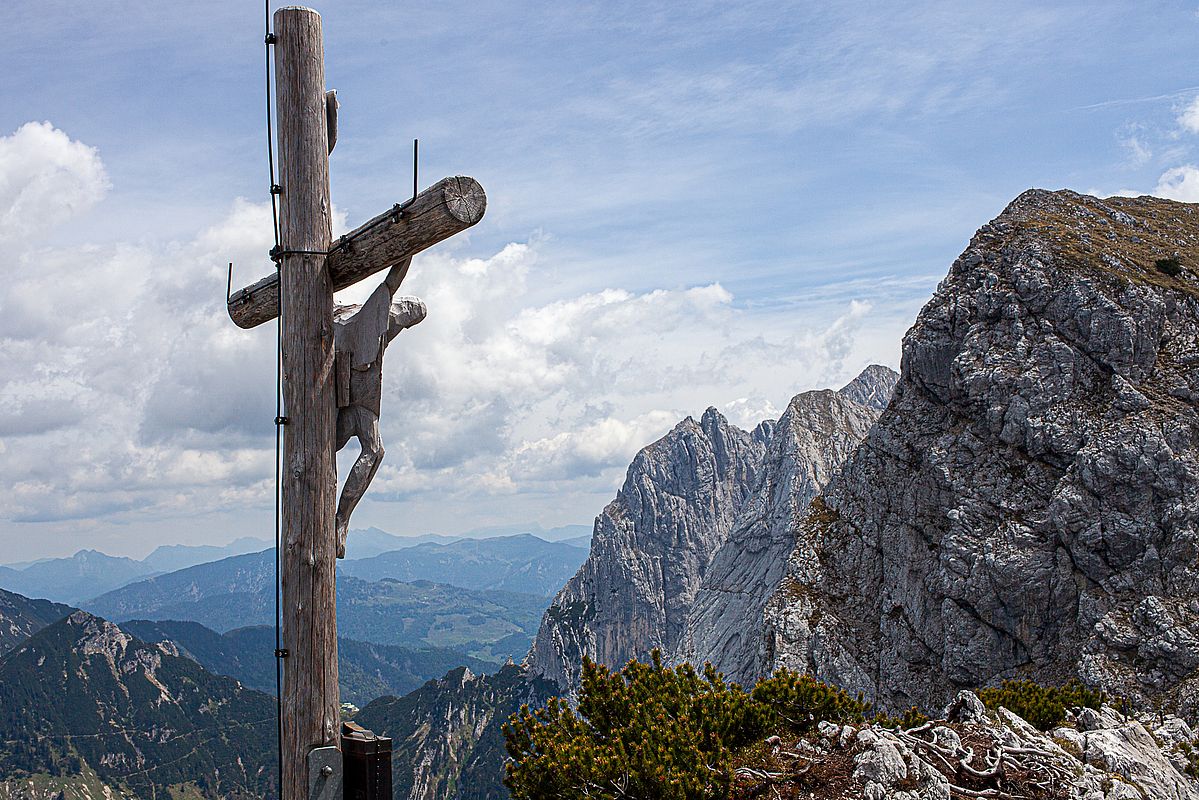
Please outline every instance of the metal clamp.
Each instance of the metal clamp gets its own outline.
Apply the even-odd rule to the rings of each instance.
[[[309,751],[307,757],[308,779],[308,800],[343,800],[343,775],[342,754],[336,746],[316,747]]]

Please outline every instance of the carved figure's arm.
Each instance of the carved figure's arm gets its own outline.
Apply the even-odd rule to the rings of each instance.
[[[407,274],[412,260],[411,255],[392,266],[387,275],[384,282],[392,296],[396,293]]]

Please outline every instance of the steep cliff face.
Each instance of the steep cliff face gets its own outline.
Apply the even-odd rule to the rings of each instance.
[[[861,441],[891,395],[897,375],[884,367],[872,367],[839,392],[825,390],[797,394],[776,425],[749,501],[742,507],[732,531],[712,559],[692,608],[686,635],[674,659],[694,663],[712,662],[731,679],[748,685],[760,676],[764,606],[783,578],[789,554],[795,545],[795,526],[836,469]]]
[[[688,416],[666,436],[638,453],[616,498],[596,520],[589,559],[559,593],[545,615],[527,661],[533,671],[565,687],[577,687],[584,655],[613,667],[648,654],[655,647],[670,653],[682,638],[690,609],[710,560],[724,540],[756,480],[771,425],[764,424],[751,433],[732,426],[712,407],[697,422]]]
[[[762,422],[751,434],[732,426],[713,408],[697,423],[688,417],[666,436],[638,454],[617,497],[597,520],[590,557],[548,609],[528,660],[532,670],[570,689],[577,686],[584,655],[614,668],[658,648],[679,660],[710,661],[737,679],[750,680],[760,665],[762,608],[782,578],[788,554],[794,546],[794,527],[804,510],[843,459],[855,448],[888,400],[898,375],[885,367],[871,366],[839,392],[824,390],[797,394],[780,420]]]
[[[1123,697],[1164,702],[1194,712],[1199,658],[1199,415],[1199,207],[1150,198],[1096,200],[1069,192],[1029,191],[978,232],[904,339],[902,374],[889,408],[799,526],[787,576],[768,607],[761,669],[788,665],[878,697],[886,704],[936,706],[957,690],[1017,674],[1052,682],[1076,675]]]

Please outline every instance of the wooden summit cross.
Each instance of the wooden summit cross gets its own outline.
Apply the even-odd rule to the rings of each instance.
[[[302,800],[309,795],[308,754],[316,747],[338,746],[340,713],[337,653],[335,574],[337,535],[335,528],[337,387],[334,353],[334,292],[382,270],[407,263],[403,260],[479,222],[487,205],[482,187],[472,177],[448,177],[332,243],[328,156],[336,137],[336,99],[326,96],[321,17],[314,9],[287,6],[274,13],[275,75],[277,94],[279,186],[271,189],[280,196],[280,247],[273,253],[279,272],[229,296],[228,311],[235,324],[248,329],[281,315],[283,367],[284,431],[281,568],[283,629],[285,648],[282,706],[282,800]]]

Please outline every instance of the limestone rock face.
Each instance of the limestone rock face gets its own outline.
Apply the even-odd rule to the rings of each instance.
[[[1119,696],[1195,711],[1199,657],[1199,270],[1199,207],[1150,198],[1096,200],[1069,192],[1029,191],[978,232],[904,339],[902,373],[891,404],[798,527],[786,578],[768,605],[761,670],[784,666],[807,671],[893,706],[937,707],[962,688],[980,686],[1014,674],[1052,683],[1076,676]]]
[[[884,367],[872,367],[839,392],[824,390],[797,394],[776,425],[751,496],[738,515],[733,529],[716,553],[695,599],[685,639],[674,659],[699,664],[710,661],[733,680],[750,685],[760,676],[764,607],[784,576],[788,557],[795,544],[794,530],[812,502],[844,459],[857,447],[879,414],[879,405],[888,399],[898,375]]]
[[[566,688],[578,687],[584,655],[609,666],[621,666],[630,659],[645,657],[654,647],[670,653],[682,638],[689,611],[709,561],[730,530],[736,513],[748,496],[760,470],[769,425],[749,433],[729,424],[715,408],[709,408],[698,422],[689,417],[636,456],[616,497],[596,520],[589,559],[560,592],[546,613],[527,660],[532,670]]]
[[[583,656],[615,668],[656,648],[677,659],[714,662],[729,674],[749,676],[760,663],[762,609],[781,578],[794,541],[793,528],[809,501],[865,434],[898,376],[892,370],[874,365],[839,392],[824,390],[798,394],[778,422],[766,421],[749,433],[732,426],[714,409],[709,409],[698,423],[689,418],[637,456],[618,495],[597,520],[589,558],[548,609],[528,660],[532,670],[570,690],[577,688]]]
[[[881,365],[870,365],[850,383],[840,389],[838,393],[847,399],[880,412],[886,408],[892,397],[898,376],[892,369]]]

